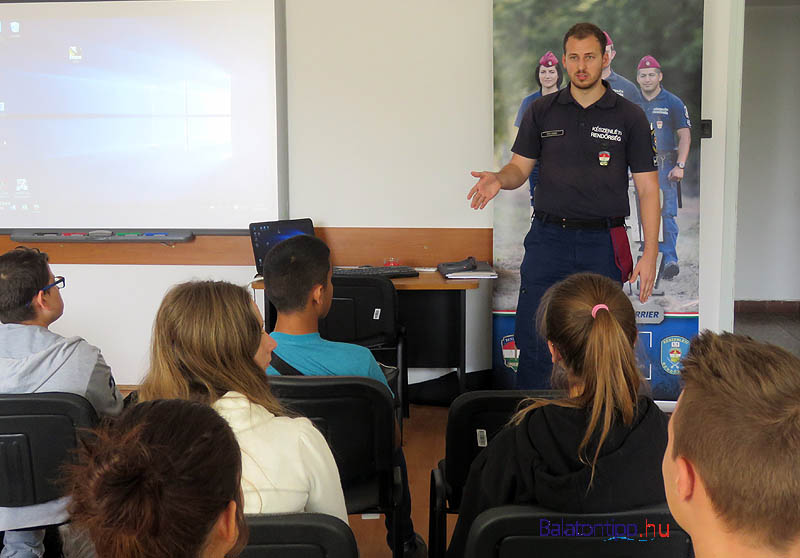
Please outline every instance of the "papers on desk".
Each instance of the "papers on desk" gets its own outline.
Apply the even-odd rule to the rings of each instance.
[[[488,262],[477,262],[476,268],[471,270],[459,271],[446,273],[442,273],[446,279],[495,279],[499,276]]]

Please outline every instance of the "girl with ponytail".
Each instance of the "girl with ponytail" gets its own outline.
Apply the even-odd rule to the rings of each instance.
[[[569,277],[552,286],[543,296],[537,316],[537,329],[546,338],[553,362],[552,386],[566,391],[561,399],[530,399],[525,401],[510,423],[473,462],[464,491],[458,520],[447,558],[462,557],[470,526],[478,514],[488,508],[510,504],[537,504],[557,511],[571,513],[614,512],[665,502],[661,464],[667,441],[667,418],[646,393],[646,387],[638,367],[634,349],[638,335],[633,306],[616,281],[596,274],[580,273]]]

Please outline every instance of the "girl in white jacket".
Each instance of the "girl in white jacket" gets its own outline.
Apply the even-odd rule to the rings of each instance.
[[[140,401],[164,398],[190,399],[208,403],[227,420],[234,432],[242,452],[242,485],[245,513],[319,512],[335,516],[347,522],[347,514],[337,466],[325,440],[308,419],[289,417],[271,392],[265,372],[276,344],[266,332],[260,312],[245,288],[221,281],[194,281],[176,285],[165,296],[156,315],[152,336],[150,368],[139,392]]]

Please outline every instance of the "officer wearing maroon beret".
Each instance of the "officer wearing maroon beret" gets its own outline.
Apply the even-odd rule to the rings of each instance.
[[[543,339],[536,335],[534,320],[541,297],[549,286],[571,274],[584,271],[598,272],[620,282],[640,280],[640,301],[645,302],[652,292],[658,249],[659,206],[658,183],[650,125],[640,107],[615,93],[600,75],[609,62],[605,34],[594,24],[582,23],[573,26],[565,35],[562,62],[570,78],[570,85],[556,93],[536,99],[522,117],[511,160],[499,172],[475,171],[471,174],[479,179],[467,195],[473,209],[483,209],[502,189],[511,190],[523,185],[537,161],[540,167],[534,202],[535,210],[530,230],[525,239],[525,255],[520,269],[521,283],[516,316],[515,340],[520,352],[516,386],[521,389],[546,388],[552,367],[551,355]],[[633,267],[624,219],[630,212],[628,200],[628,171],[629,167],[639,196],[645,240],[644,251],[638,263]]]
[[[642,58],[637,67],[637,81],[641,88],[641,98],[639,103],[645,112],[654,132],[656,141],[659,186],[663,194],[662,212],[663,238],[659,248],[663,255],[663,265],[662,278],[670,280],[679,274],[677,248],[677,240],[679,231],[676,219],[678,208],[678,184],[682,179],[691,144],[690,123],[688,110],[682,100],[661,86],[663,75],[659,62],[652,56],[648,55]]]
[[[547,51],[540,59],[535,71],[535,78],[540,87],[539,90],[525,97],[522,102],[517,114],[514,125],[518,128],[527,109],[534,100],[542,96],[558,91],[563,77],[562,70],[557,58],[552,51]],[[534,195],[535,187],[538,181],[538,166],[535,166],[529,177],[529,188],[530,192],[531,208],[533,208]]]

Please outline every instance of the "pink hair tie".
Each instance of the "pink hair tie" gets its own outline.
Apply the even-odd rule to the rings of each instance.
[[[604,304],[598,304],[593,307],[593,308],[591,312],[593,318],[596,318],[596,313],[597,315],[598,310],[605,309],[603,310],[609,311],[608,306]]]

